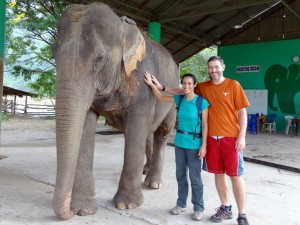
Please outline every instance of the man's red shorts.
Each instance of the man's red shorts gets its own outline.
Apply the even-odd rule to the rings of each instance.
[[[237,152],[235,148],[235,144],[237,139],[236,137],[227,137],[215,138],[208,135],[207,144],[207,152],[205,157],[203,161],[203,169],[206,171],[217,174],[225,173],[229,176],[240,176],[244,174],[244,163],[242,150]]]

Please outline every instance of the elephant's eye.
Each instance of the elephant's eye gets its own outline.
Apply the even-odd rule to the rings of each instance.
[[[101,51],[103,52],[101,52],[97,55],[93,64],[93,71],[96,72],[97,72],[102,69],[104,65],[105,65],[107,60],[107,56],[106,56],[105,52]]]
[[[99,53],[96,58],[97,63],[98,62],[101,62],[104,58],[105,57],[104,53]]]

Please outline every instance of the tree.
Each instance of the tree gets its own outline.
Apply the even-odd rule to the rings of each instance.
[[[191,73],[195,75],[197,79],[198,82],[202,82],[208,80],[209,76],[207,68],[207,60],[208,60],[210,56],[218,54],[217,53],[217,49],[215,48],[207,48],[195,55],[189,58],[180,64],[180,76],[181,76],[187,73]]]
[[[57,36],[56,22],[61,12],[67,5],[56,0],[7,0],[7,12],[6,25],[7,29],[6,36],[6,46],[7,50],[6,59],[6,65],[9,69],[11,74],[16,77],[22,77],[26,81],[31,81],[28,86],[40,97],[55,98],[55,66],[51,51],[51,45]]]

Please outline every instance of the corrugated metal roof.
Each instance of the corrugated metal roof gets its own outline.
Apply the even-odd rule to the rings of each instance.
[[[223,45],[287,39],[300,38],[300,0],[180,0],[176,1],[172,0],[99,0],[98,2],[102,2],[110,6],[119,16],[124,15],[136,21],[139,27],[146,31],[148,23],[152,21],[160,22],[162,27],[161,40],[161,44],[167,48],[174,57],[176,62],[181,62],[207,47],[215,45]],[[65,0],[65,2],[86,4],[98,1],[96,0]]]

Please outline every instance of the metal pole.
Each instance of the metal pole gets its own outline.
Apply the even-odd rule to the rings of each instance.
[[[3,82],[4,64],[4,57],[5,39],[5,20],[6,4],[6,0],[0,0],[0,105],[1,109],[0,114],[0,146],[1,144],[1,129],[2,111],[2,107],[3,89]]]

